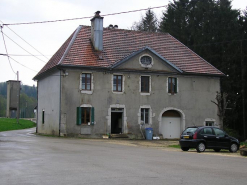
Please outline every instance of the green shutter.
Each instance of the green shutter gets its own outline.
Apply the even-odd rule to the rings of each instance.
[[[77,120],[76,124],[79,125],[81,125],[81,107],[77,107]]]
[[[91,110],[91,125],[94,125],[94,107],[92,107]]]
[[[175,81],[174,93],[177,93],[177,78],[175,78],[174,77]]]

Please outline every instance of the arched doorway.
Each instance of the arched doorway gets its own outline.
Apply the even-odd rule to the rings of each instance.
[[[182,121],[180,112],[179,112],[175,110],[166,110],[166,111],[162,113],[160,129],[160,131],[164,138],[170,139],[179,138],[181,133],[182,128],[181,123]]]

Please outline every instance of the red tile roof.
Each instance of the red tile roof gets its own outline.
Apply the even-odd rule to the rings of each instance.
[[[80,26],[65,42],[48,62],[34,78],[35,78],[50,69],[58,65],[62,65],[96,67],[110,67],[134,52],[146,47],[150,48],[181,70],[186,73],[206,74],[213,75],[223,75],[223,73],[218,70],[172,36],[166,33],[157,33],[138,31],[118,29],[114,29],[104,28],[103,33],[103,59],[100,59],[96,51],[94,50],[90,39],[91,35],[91,26]]]

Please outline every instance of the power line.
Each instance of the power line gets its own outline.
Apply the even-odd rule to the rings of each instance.
[[[9,56],[7,56],[17,63],[28,69],[33,71],[37,73],[38,71],[32,69],[24,65],[17,61],[13,58]]]
[[[47,59],[49,59],[39,51],[26,41],[20,36],[10,28],[6,25],[8,29],[9,29],[16,35],[26,43],[35,50]],[[1,20],[0,21],[4,24]]]
[[[10,56],[25,56],[23,57],[29,56],[33,56],[31,57],[36,56],[43,56],[41,55],[29,55],[15,54],[8,54]],[[0,53],[0,55],[8,55],[6,54],[4,54]],[[44,55],[47,56],[53,56],[51,55]]]
[[[65,19],[58,20],[44,21],[30,22],[22,23],[18,23],[6,24],[2,24],[6,26],[11,25],[17,25],[32,24],[48,23],[56,22],[69,21],[77,20],[82,19],[94,18],[93,17],[95,16],[90,16],[86,17],[77,18]],[[162,5],[164,6],[153,7],[142,9],[135,10],[122,12],[120,12],[116,13],[101,15],[105,17],[106,16],[117,15],[121,14],[130,13],[146,10],[151,9],[155,9],[164,7],[168,7],[168,5]]]
[[[0,52],[0,55],[5,56],[6,56],[14,61],[19,64],[26,68],[31,70],[35,72],[39,72],[37,71],[32,69],[22,64],[13,58],[6,54],[1,54]],[[16,73],[15,72],[15,74],[16,74]]]
[[[3,34],[7,37],[13,42],[25,51],[34,57],[43,62],[46,63],[45,61],[44,61],[32,54],[28,51],[22,47],[14,41],[8,36],[2,32],[2,34]]]
[[[17,75],[18,74],[14,72],[16,71],[14,71],[9,58],[7,49],[5,41],[3,32],[2,31],[2,26],[0,26],[2,35],[5,48],[8,59],[10,66],[13,72],[13,73]]]

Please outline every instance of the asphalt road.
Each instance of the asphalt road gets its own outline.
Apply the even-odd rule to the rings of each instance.
[[[33,134],[34,129],[4,132],[0,132],[0,185],[29,185],[33,184],[38,185],[76,185],[89,184],[104,185],[108,184],[117,185],[124,185],[128,184],[141,185],[178,185],[182,184],[195,185],[237,185],[246,184],[247,180],[247,158],[236,155],[232,156],[216,155],[208,153],[199,154],[195,152],[184,152],[177,150],[166,148],[158,148],[148,147],[117,144],[116,142],[109,142],[102,140],[73,139],[52,137],[37,136]]]

